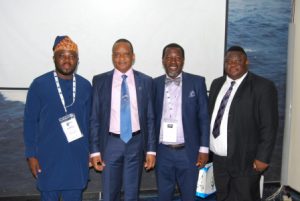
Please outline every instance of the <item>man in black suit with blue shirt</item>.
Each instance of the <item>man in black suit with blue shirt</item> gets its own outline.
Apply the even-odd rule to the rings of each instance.
[[[209,126],[208,103],[207,92],[204,78],[200,76],[190,74],[182,71],[184,63],[184,50],[179,44],[171,43],[163,49],[162,61],[166,74],[154,79],[155,111],[155,128],[158,145],[157,150],[156,177],[157,175],[158,193],[159,201],[171,201],[177,182],[181,195],[181,201],[193,201],[195,197],[198,174],[198,169],[204,166],[208,160],[209,134]]]

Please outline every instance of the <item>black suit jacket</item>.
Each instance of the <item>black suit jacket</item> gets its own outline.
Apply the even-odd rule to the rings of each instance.
[[[249,72],[240,85],[234,96],[229,110],[227,134],[228,134],[227,157],[231,168],[239,173],[252,171],[253,161],[257,159],[266,163],[269,163],[275,142],[278,124],[278,114],[277,91],[273,83],[266,79]],[[215,106],[215,102],[221,88],[226,79],[226,75],[214,80],[210,88],[209,103],[209,112],[211,117]]]

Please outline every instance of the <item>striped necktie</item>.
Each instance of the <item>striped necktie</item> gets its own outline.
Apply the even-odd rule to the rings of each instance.
[[[226,92],[221,102],[220,106],[218,110],[217,116],[216,116],[213,128],[213,132],[212,133],[215,139],[216,138],[220,135],[220,127],[224,112],[229,98],[232,90],[235,83],[235,81],[232,81],[230,86],[228,90]]]

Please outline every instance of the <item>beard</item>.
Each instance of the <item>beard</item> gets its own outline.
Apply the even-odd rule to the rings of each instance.
[[[74,71],[75,73],[76,67],[72,69],[69,71],[64,71],[56,66],[55,68],[57,72],[61,74],[66,76],[73,75]]]
[[[72,74],[76,71],[78,63],[77,63],[73,66],[67,70],[65,70],[62,68],[60,68],[58,63],[56,61],[55,63],[55,70],[59,73],[65,76],[74,75]]]
[[[169,72],[171,71],[167,72],[167,75],[171,78],[175,78],[181,73],[176,72],[172,71],[174,72]]]

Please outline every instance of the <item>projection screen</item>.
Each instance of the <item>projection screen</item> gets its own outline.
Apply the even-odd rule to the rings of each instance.
[[[111,49],[114,42],[120,38],[126,38],[132,42],[136,56],[136,60],[133,68],[154,77],[164,73],[161,58],[163,46],[174,41],[184,47],[186,53],[184,71],[205,76],[208,88],[213,78],[223,74],[223,60],[225,40],[226,12],[226,0],[215,1],[201,0],[105,0],[46,0],[42,1],[34,0],[0,0],[0,21],[1,25],[0,40],[0,88],[27,88],[35,77],[54,69],[52,48],[54,40],[57,35],[68,35],[78,44],[80,62],[77,72],[91,81],[92,76],[113,69],[111,58]]]

